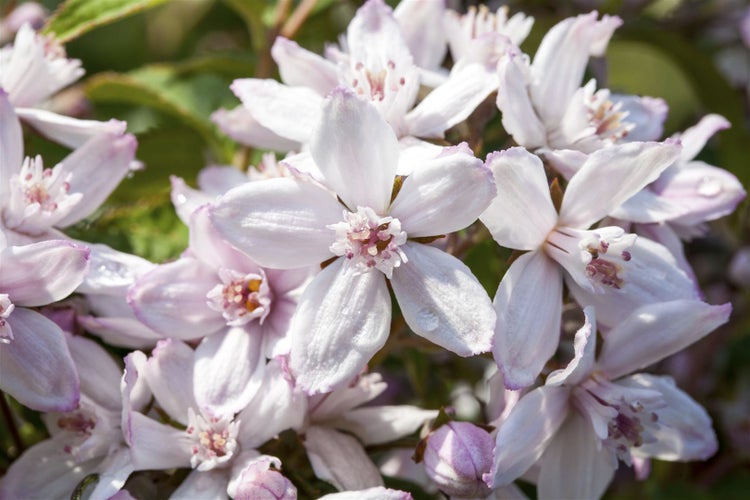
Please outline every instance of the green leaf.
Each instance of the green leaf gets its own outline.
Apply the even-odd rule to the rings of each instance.
[[[205,73],[179,77],[175,69],[164,64],[145,67],[127,74],[101,73],[89,79],[86,84],[86,92],[89,98],[96,102],[115,102],[146,106],[172,117],[195,131],[211,149],[216,160],[227,163],[231,158],[231,142],[220,134],[210,120],[210,114],[216,109],[232,99],[226,81],[215,75]]]
[[[68,0],[62,4],[49,20],[43,31],[45,33],[54,35],[60,42],[67,42],[96,27],[109,23],[136,13],[164,3],[168,0]]]

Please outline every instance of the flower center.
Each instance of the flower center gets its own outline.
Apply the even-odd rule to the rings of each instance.
[[[595,134],[604,140],[608,140],[615,142],[626,137],[635,125],[624,120],[628,115],[628,111],[622,111],[622,103],[614,103],[609,99],[610,93],[608,89],[602,89],[587,97],[586,105],[589,122],[595,129]]]
[[[201,471],[211,470],[229,461],[233,456],[237,448],[236,438],[239,430],[239,421],[235,422],[229,417],[205,417],[201,414],[197,414],[189,407],[188,412],[188,425],[186,432],[194,442],[191,448],[191,466]]]
[[[11,302],[8,294],[0,294],[0,343],[9,343],[14,339],[10,325],[7,320],[14,309],[14,304]]]
[[[5,212],[5,221],[8,227],[21,231],[28,230],[43,230],[52,226],[64,217],[73,206],[77,204],[81,197],[80,193],[69,194],[72,174],[61,175],[60,165],[44,169],[41,157],[32,158],[26,158],[18,175],[10,179],[11,194],[9,206]]]
[[[565,268],[579,285],[589,288],[593,287],[597,291],[603,291],[607,288],[614,289],[621,289],[625,284],[624,274],[625,264],[631,260],[632,256],[629,250],[634,243],[637,236],[633,234],[627,234],[619,227],[606,227],[591,231],[587,231],[570,228],[557,228],[548,235],[545,248],[548,254]]]
[[[397,92],[406,82],[404,77],[396,73],[396,65],[392,60],[388,60],[385,67],[377,70],[371,67],[367,67],[363,62],[357,62],[353,67],[353,76],[351,80],[351,85],[357,94],[363,97],[368,98],[372,101],[384,101],[388,92]]]
[[[592,422],[599,422],[598,437],[602,440],[602,444],[631,467],[632,463],[631,449],[656,441],[656,432],[660,426],[658,414],[654,411],[665,406],[663,396],[657,391],[640,388],[624,387],[595,376],[585,382],[576,394],[580,407],[584,408]]]
[[[89,450],[84,451],[85,448],[89,448],[87,442],[94,432],[97,426],[99,420],[94,409],[89,405],[81,403],[78,409],[62,414],[54,421],[57,427],[66,438],[62,439],[64,452],[77,457],[88,456]]]
[[[402,263],[407,262],[407,257],[399,247],[406,242],[407,236],[405,232],[401,230],[400,220],[390,217],[379,217],[370,207],[358,207],[357,212],[344,211],[344,221],[326,227],[336,231],[336,241],[331,245],[330,249],[335,255],[342,256],[352,261],[363,271],[376,267],[390,279],[394,268],[399,267]]]
[[[257,319],[261,325],[270,312],[271,292],[268,286],[265,274],[261,269],[258,274],[254,273],[244,274],[228,269],[220,269],[218,274],[223,283],[217,285],[207,294],[208,304],[212,309],[222,313],[229,326],[240,326]]]

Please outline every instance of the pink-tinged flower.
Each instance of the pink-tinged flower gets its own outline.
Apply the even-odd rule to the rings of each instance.
[[[0,135],[0,225],[30,240],[43,239],[54,228],[63,228],[74,224],[93,212],[106,198],[128,172],[137,144],[134,135],[110,132],[94,136],[52,168],[44,168],[41,157],[23,159],[23,141],[20,123],[6,93],[0,88],[0,117],[4,127]]]
[[[88,497],[94,500],[104,500],[119,491],[132,471],[129,453],[121,428],[122,402],[120,392],[120,382],[122,371],[106,351],[90,340],[66,334],[66,341],[80,378],[80,404],[70,411],[44,414],[42,418],[51,437],[26,450],[11,466],[0,485],[0,498],[58,498],[69,497],[83,478],[91,474],[98,474],[99,478]]]
[[[67,58],[64,49],[54,38],[34,32],[29,24],[25,24],[19,29],[13,44],[0,49],[0,88],[6,93],[18,116],[42,134],[54,141],[71,148],[77,148],[92,137],[103,133],[123,135],[126,125],[123,121],[112,120],[105,122],[90,120],[82,120],[60,115],[44,109],[45,102],[54,94],[75,81],[83,75],[84,71],[79,60]],[[141,165],[134,161],[133,169]]]
[[[159,342],[148,359],[139,350],[126,356],[126,373],[123,386],[124,402],[123,424],[134,470],[162,470],[174,468],[193,468],[178,490],[186,497],[194,496],[196,491],[209,491],[216,495],[231,495],[264,484],[257,478],[267,466],[279,463],[275,457],[263,456],[255,449],[280,432],[301,425],[304,414],[304,398],[293,390],[278,362],[272,360],[264,372],[264,378],[245,406],[237,412],[217,403],[216,394],[223,394],[227,400],[238,399],[243,388],[231,383],[231,376],[204,372],[201,367],[201,356],[179,340],[167,339]],[[144,414],[151,393],[162,415],[179,424],[179,428],[159,421],[160,413],[152,410]],[[225,365],[224,370],[230,374],[237,367]]]
[[[593,80],[584,86],[580,86],[589,57],[603,55],[614,30],[623,23],[620,18],[604,15],[600,21],[596,12],[562,20],[546,34],[531,64],[526,54],[510,53],[498,63],[500,84],[496,103],[501,112],[504,127],[517,143],[528,148],[574,149],[589,152],[624,141],[626,137],[630,140],[655,140],[660,137],[667,110],[666,104],[660,99],[611,95],[607,89],[596,90],[596,84]]]
[[[504,375],[507,387],[513,389],[531,385],[558,345],[561,318],[563,277],[579,303],[584,305],[595,304],[604,325],[613,326],[639,305],[681,298],[697,298],[696,286],[677,266],[667,248],[613,226],[587,229],[653,180],[678,157],[681,148],[675,143],[632,143],[612,147],[591,154],[582,168],[569,180],[558,215],[551,200],[544,168],[540,159],[522,148],[514,148],[490,155],[486,161],[494,173],[499,193],[481,218],[496,241],[502,246],[527,251],[512,263],[500,284],[494,300],[497,317],[493,354]]]
[[[483,498],[489,495],[491,489],[483,482],[483,475],[489,473],[493,459],[495,442],[487,431],[469,422],[454,421],[441,426],[428,435],[423,458],[427,474],[438,486],[443,493],[451,496],[473,498]]]
[[[508,38],[515,46],[520,46],[529,34],[534,22],[534,18],[518,12],[511,17],[507,17],[509,10],[507,6],[501,6],[493,14],[485,4],[478,7],[470,6],[466,14],[462,14],[449,10],[445,12],[444,25],[452,58],[457,63],[463,59],[476,57],[472,53],[476,46],[472,43],[477,39],[496,34]],[[501,52],[505,50],[504,44],[500,44]],[[497,42],[499,38],[492,37]],[[498,62],[499,58],[496,58],[494,62]]]
[[[364,449],[364,445],[374,445],[394,441],[414,432],[428,420],[437,416],[437,412],[407,405],[391,406],[363,406],[383,392],[387,385],[376,372],[357,377],[347,386],[325,394],[320,394],[308,397],[308,409],[305,423],[300,432],[304,434],[304,441],[307,453],[316,476],[336,486],[340,490],[355,490],[384,485],[382,477]]]
[[[300,47],[295,42],[279,37],[272,48],[272,54],[278,65],[283,84],[272,80],[246,79],[235,80],[231,87],[254,120],[281,137],[304,144],[311,140],[311,132],[319,120],[325,96],[339,85],[349,88],[357,95],[371,103],[393,128],[399,138],[410,136],[426,138],[441,138],[447,129],[464,120],[498,86],[494,68],[478,63],[468,63],[454,69],[443,84],[438,86],[416,105],[421,78],[401,29],[390,8],[381,0],[370,0],[360,8],[349,26],[340,50],[329,46],[325,59]]]
[[[289,350],[288,328],[300,293],[311,274],[309,268],[282,270],[261,268],[246,255],[234,249],[219,236],[208,220],[208,206],[203,206],[190,216],[190,244],[184,255],[175,261],[160,265],[136,279],[128,294],[128,300],[137,318],[150,328],[164,336],[188,340],[203,339],[197,350],[202,370],[218,378],[222,374],[231,377],[233,385],[244,388],[242,400],[220,402],[221,393],[216,395],[215,405],[230,405],[236,411],[244,407],[247,397],[251,395],[262,378],[265,359],[287,354]],[[233,372],[225,370],[227,365],[235,367]]]
[[[710,418],[703,408],[677,388],[670,377],[644,374],[627,375],[677,352],[703,337],[728,320],[731,305],[712,306],[696,300],[680,300],[644,306],[634,311],[624,322],[606,332],[599,356],[595,361],[596,325],[592,308],[585,308],[586,321],[575,337],[575,356],[566,368],[549,374],[545,385],[524,395],[498,430],[492,472],[485,477],[488,484],[495,486],[507,484],[517,478],[536,462],[539,466],[538,485],[540,498],[597,498],[602,494],[613,476],[619,458],[631,466],[635,457],[651,457],[666,460],[704,460],[714,453],[717,445]]]
[[[489,171],[463,146],[445,149],[441,156],[424,163],[406,178],[396,177],[399,155],[398,142],[392,130],[373,106],[345,89],[337,89],[325,103],[323,115],[310,144],[311,155],[330,190],[307,178],[282,178],[245,184],[228,192],[211,210],[211,219],[222,236],[261,265],[272,268],[295,268],[331,261],[305,289],[290,327],[291,349],[290,365],[298,384],[309,393],[326,392],[354,378],[388,338],[392,305],[385,280],[389,280],[408,325],[418,334],[464,357],[488,350],[496,316],[483,288],[465,265],[457,259],[418,240],[447,234],[470,225],[496,194]]]
[[[0,390],[7,392],[22,404],[38,411],[67,411],[75,408],[79,400],[79,378],[67,347],[62,330],[54,323],[40,314],[28,308],[45,305],[64,298],[72,292],[83,279],[88,269],[89,249],[67,241],[53,240],[21,246],[7,246],[4,234],[0,230]]]

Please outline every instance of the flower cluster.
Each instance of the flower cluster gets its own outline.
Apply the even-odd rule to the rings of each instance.
[[[722,116],[710,115],[674,137],[661,137],[668,108],[661,98],[617,94],[584,77],[590,57],[603,55],[622,19],[593,12],[562,20],[546,33],[533,59],[519,48],[535,22],[530,16],[480,8],[461,15],[437,1],[404,0],[394,11],[381,0],[368,0],[356,13],[345,33],[320,56],[279,35],[270,51],[282,79],[239,78],[230,87],[243,104],[211,115],[217,126],[238,143],[272,152],[246,172],[215,165],[200,172],[198,190],[173,176],[171,201],[189,232],[189,245],[177,259],[160,263],[66,235],[66,229],[91,215],[128,174],[138,169],[135,138],[121,121],[98,122],[59,115],[46,108],[48,99],[84,73],[58,42],[24,24],[0,55],[0,388],[22,405],[41,413],[50,437],[25,450],[0,481],[0,498],[57,498],[85,487],[91,499],[126,498],[151,471],[169,471],[172,498],[294,498],[326,493],[311,487],[305,473],[330,487],[328,498],[410,499],[410,493],[385,488],[384,475],[401,477],[456,498],[524,497],[515,480],[535,483],[539,498],[599,498],[622,462],[647,475],[648,459],[705,460],[718,446],[708,413],[668,377],[639,372],[697,341],[730,320],[731,304],[712,305],[704,299],[682,243],[709,230],[707,223],[732,212],[746,194],[733,174],[695,159],[711,136],[730,125]],[[389,385],[373,366],[405,344],[448,358],[477,356],[498,370],[485,376],[489,389],[486,420],[458,421],[444,413],[382,398]],[[493,299],[462,258],[481,239],[513,251]],[[24,125],[72,151],[57,164],[46,168],[42,156],[24,157]],[[512,144],[496,151],[483,150],[481,114],[497,114]],[[578,312],[572,344],[564,333],[563,312]],[[736,280],[747,282],[747,266],[737,262]],[[370,453],[377,448],[391,451],[376,465]],[[455,133],[469,122],[469,135]]]

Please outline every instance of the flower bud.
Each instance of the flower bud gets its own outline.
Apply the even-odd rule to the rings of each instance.
[[[295,500],[297,496],[296,488],[289,480],[271,466],[280,467],[280,462],[277,458],[268,456],[261,456],[245,468],[236,482],[230,483],[228,490],[230,496],[236,500]]]
[[[423,458],[427,474],[446,495],[465,497],[485,497],[492,491],[482,480],[483,474],[489,472],[492,464],[494,444],[494,440],[487,431],[473,424],[466,422],[450,422],[437,429],[428,436]]]

